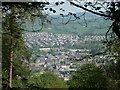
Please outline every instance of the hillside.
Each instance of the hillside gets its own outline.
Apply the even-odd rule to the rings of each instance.
[[[61,18],[55,19],[52,20],[51,23],[52,21],[51,25],[48,25],[44,30],[43,28],[42,32],[49,32],[59,34],[77,34],[81,35],[86,34],[91,34],[95,33],[102,34],[106,33],[106,32],[110,25],[110,22],[100,17],[98,17],[94,15],[88,14],[87,12],[85,19],[86,17],[86,23],[84,19],[84,18],[81,17],[81,19],[77,21],[78,20],[74,21],[70,21],[68,24],[64,24],[63,25],[62,20]],[[63,21],[64,23],[68,21],[68,18],[65,18]],[[87,23],[87,27],[86,25]]]
[[[51,17],[47,17],[49,18],[47,19],[51,21],[51,24],[47,24],[43,29],[41,32],[49,32],[57,34],[73,34],[84,35],[89,34],[89,35],[94,33],[97,34],[95,33],[100,34],[105,34],[109,27],[111,23],[110,21],[105,20],[105,19],[89,13],[86,13],[85,17],[86,21],[86,23],[83,17],[82,16],[80,20],[72,21],[68,22],[70,23],[64,24],[65,23],[68,21],[69,17],[65,18],[64,19],[60,17],[56,19],[51,19]],[[26,29],[29,30],[33,30],[31,29],[32,27],[30,26],[33,26],[34,30],[36,30],[40,28],[39,22],[38,20],[40,19],[36,19],[36,23],[35,21],[34,26],[28,22],[27,25]],[[59,16],[51,16],[55,18]],[[73,16],[72,19],[74,19]]]

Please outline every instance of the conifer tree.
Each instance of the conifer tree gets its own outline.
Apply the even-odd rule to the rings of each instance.
[[[45,16],[41,13],[40,8],[44,6],[40,3],[32,3],[22,2],[18,3],[12,2],[4,2],[6,3],[2,3],[3,16],[3,20],[2,29],[3,27],[2,34],[2,69],[3,72],[2,77],[3,83],[3,88],[22,87],[26,87],[25,83],[27,80],[30,73],[30,71],[28,67],[29,66],[30,54],[27,49],[27,46],[26,46],[22,36],[22,32],[25,31],[21,26],[24,22],[26,20],[30,17],[32,22],[34,22],[35,17],[38,17],[44,21]],[[19,85],[21,86],[18,86]]]
[[[4,18],[3,25],[3,29],[5,33],[5,34],[2,35],[2,58],[3,64],[2,62],[3,70],[3,83],[7,85],[12,88],[12,86],[15,86],[11,84],[13,83],[12,78],[20,77],[21,79],[26,78],[26,75],[30,74],[26,71],[29,71],[24,69],[26,69],[24,63],[25,65],[25,61],[27,61],[28,57],[27,58],[27,54],[30,54],[27,51],[27,49],[24,43],[22,36],[21,31],[14,17],[13,18],[13,13],[10,14],[10,15]]]

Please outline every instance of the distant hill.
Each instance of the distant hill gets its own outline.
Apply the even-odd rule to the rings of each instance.
[[[69,23],[65,24],[67,21],[68,23],[69,17],[65,18],[64,19],[60,17],[58,19],[57,17],[59,16],[54,15],[56,16],[52,16],[53,18],[57,18],[57,19],[51,19],[51,17],[49,17],[47,18],[50,19],[51,23],[51,24],[46,25],[41,32],[49,32],[57,34],[74,34],[83,35],[96,33],[99,34],[105,34],[109,27],[111,23],[111,22],[106,20],[102,18],[97,16],[98,15],[94,15],[90,13],[86,13],[85,15],[85,19],[84,17],[82,17],[78,20],[74,21],[70,21]],[[40,25],[39,27],[39,23],[36,18],[36,22],[34,24],[34,29],[39,29]],[[33,26],[29,23],[28,22],[28,27],[25,29],[30,30],[31,30],[32,27],[30,26]],[[77,15],[81,15],[84,13],[77,13]],[[74,19],[73,16],[72,19]]]

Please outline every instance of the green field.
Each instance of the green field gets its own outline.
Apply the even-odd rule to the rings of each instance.
[[[95,15],[88,13],[87,12],[85,19],[86,19],[86,23],[84,19],[84,18],[81,17],[81,19],[74,21],[70,21],[69,23],[65,24],[62,23],[62,21],[63,19],[64,23],[68,21],[69,18],[62,19],[64,18],[52,19],[52,21],[50,17],[48,17],[48,21],[49,19],[51,22],[51,24],[49,24],[45,25],[45,26],[42,30],[41,32],[49,32],[57,34],[74,34],[83,35],[96,33],[100,34],[104,34],[106,33],[108,29],[111,24],[111,22],[100,17],[98,17]],[[31,23],[27,23],[27,27],[26,28],[27,30],[31,30],[32,27],[30,26],[34,26],[34,30],[36,30],[40,28],[40,24],[39,26],[38,22],[39,24],[38,20],[37,18],[34,24],[34,25]],[[55,15],[54,17],[56,17]],[[86,25],[87,23],[87,27]]]
[[[101,34],[105,34],[107,31],[111,23],[110,21],[104,20],[103,18],[99,18],[96,20],[91,18],[87,18],[86,16],[86,24],[83,19],[79,20],[80,24],[76,21],[72,22],[74,21],[70,21],[68,24],[64,25],[66,24],[62,24],[60,19],[56,20],[52,20],[52,24],[46,26],[48,27],[44,29],[43,28],[42,32],[49,32],[59,34],[80,34],[78,35],[89,34],[96,33]],[[87,27],[86,25],[87,22]],[[49,28],[51,29],[48,29]]]

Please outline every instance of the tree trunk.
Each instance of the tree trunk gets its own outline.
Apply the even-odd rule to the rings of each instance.
[[[12,64],[13,58],[13,51],[11,51],[11,55],[10,62],[10,72],[9,76],[10,74],[9,79],[9,87],[12,88],[12,72],[13,62]]]

